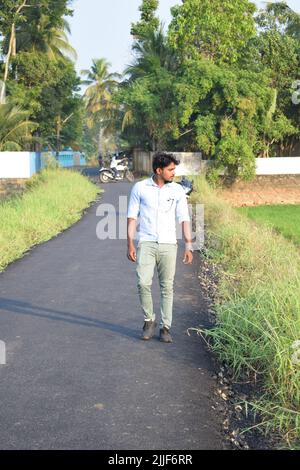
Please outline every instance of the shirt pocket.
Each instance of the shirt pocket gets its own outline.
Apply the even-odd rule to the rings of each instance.
[[[175,198],[171,196],[172,197],[168,197],[161,201],[160,208],[160,212],[168,214],[167,213],[173,212],[172,211],[175,207]]]

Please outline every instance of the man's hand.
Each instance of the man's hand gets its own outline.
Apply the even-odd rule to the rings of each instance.
[[[130,261],[135,262],[136,262],[136,251],[134,241],[134,237],[136,229],[136,219],[131,218],[127,218],[127,244],[128,248],[127,253],[127,257]]]
[[[185,264],[192,264],[193,259],[193,255],[192,251],[188,250],[187,249],[184,253],[184,257],[183,262]]]
[[[128,247],[127,256],[128,259],[133,262],[136,262],[136,250],[134,244],[130,244]]]
[[[190,222],[186,221],[182,221],[182,231],[184,236],[185,242],[185,249],[183,261],[184,264],[192,264],[193,258],[192,243],[192,239]]]

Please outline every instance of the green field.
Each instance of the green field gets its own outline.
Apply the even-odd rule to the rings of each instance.
[[[277,232],[282,234],[283,236],[299,245],[300,245],[300,205],[264,205],[266,206],[244,207],[236,209],[239,212],[246,215],[251,219],[272,227]]]

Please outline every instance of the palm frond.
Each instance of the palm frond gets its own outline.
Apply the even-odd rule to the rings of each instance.
[[[27,119],[28,113],[16,107],[9,103],[0,105],[0,150],[6,149],[8,144],[10,147],[14,144],[19,147],[25,140],[31,139],[31,133],[38,125],[28,120]]]

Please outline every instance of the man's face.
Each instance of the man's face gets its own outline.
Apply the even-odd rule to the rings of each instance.
[[[169,163],[171,164],[164,168],[158,168],[157,170],[157,174],[163,179],[165,183],[172,182],[174,179],[175,175],[176,165],[173,163]]]

